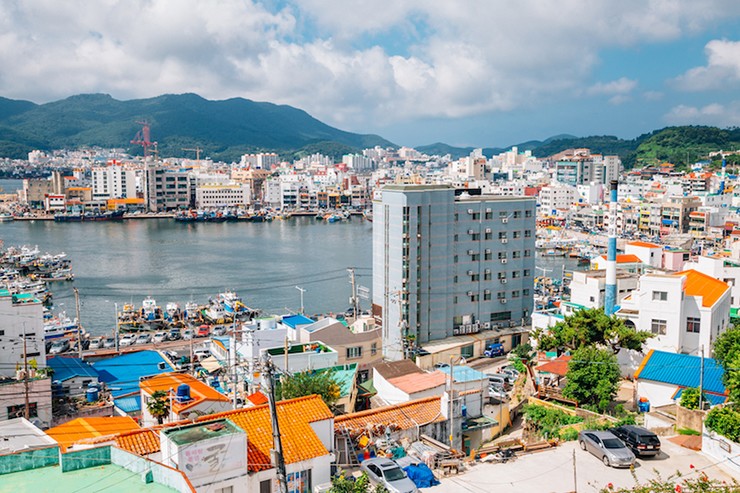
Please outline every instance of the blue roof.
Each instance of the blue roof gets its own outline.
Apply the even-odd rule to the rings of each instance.
[[[701,357],[692,355],[671,353],[662,351],[651,350],[644,359],[635,374],[635,378],[653,381],[685,387],[698,388],[700,381]],[[704,358],[704,372],[703,387],[705,391],[721,395],[726,393],[722,380],[724,372],[723,368],[712,358]]]
[[[303,325],[312,324],[316,321],[299,314],[297,315],[292,315],[283,317],[282,322],[286,325],[290,327],[295,329],[299,325]]]
[[[136,395],[134,396],[123,397],[118,399],[114,399],[114,404],[117,408],[126,413],[133,413],[141,411],[141,402],[140,395]]]
[[[100,381],[105,382],[111,390],[111,395],[115,398],[139,392],[139,382],[141,377],[149,376],[169,372],[175,370],[159,352],[150,350],[146,350],[125,354],[93,363],[98,373]],[[159,368],[159,363],[164,363],[164,369]]]
[[[489,379],[486,374],[478,371],[466,366],[454,366],[453,375],[454,381],[462,383]],[[450,373],[450,367],[443,367],[438,369],[449,376]]]
[[[709,403],[713,406],[724,403],[728,396],[722,396],[711,393],[706,393],[705,391],[704,396],[705,400],[710,402]],[[673,397],[674,400],[680,400],[684,388],[680,388]]]
[[[76,357],[62,357],[59,356],[47,359],[47,364],[53,371],[53,380],[62,382],[74,377],[83,377],[98,378],[98,372],[89,364]]]

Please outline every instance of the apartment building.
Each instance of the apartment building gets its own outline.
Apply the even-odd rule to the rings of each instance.
[[[145,193],[149,210],[155,212],[192,207],[194,202],[194,185],[187,171],[169,169],[163,166],[154,164],[147,164],[145,170]]]
[[[458,335],[529,320],[533,304],[534,255],[535,245],[535,200],[531,198],[476,195],[477,190],[457,190],[445,185],[386,185],[373,199],[373,313],[377,325],[382,328],[384,357],[390,360],[402,359],[409,345],[421,346],[428,342]]]
[[[137,198],[136,181],[136,171],[132,169],[127,169],[119,165],[109,165],[111,166],[98,167],[92,168],[92,196],[93,200],[102,200],[118,198]]]

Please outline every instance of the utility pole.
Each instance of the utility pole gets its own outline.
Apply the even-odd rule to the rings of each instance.
[[[574,490],[573,488],[574,493],[577,493],[577,478],[576,461],[576,457],[575,448],[572,453],[573,463],[573,472]]]
[[[284,370],[283,375],[287,376],[289,369],[288,367],[289,363],[289,358],[288,354],[289,348],[289,340],[287,336],[288,335],[286,335],[284,343]]]
[[[28,366],[27,353],[27,343],[25,331],[25,322],[23,325],[24,334],[23,332],[23,347],[24,369],[24,391],[25,397],[24,416],[27,421],[30,417],[29,390]]]
[[[233,401],[233,409],[237,409],[237,391],[238,387],[237,368],[236,332],[236,327],[235,323],[236,319],[235,315],[232,324],[232,332],[229,343],[229,363],[231,364],[232,372]]]
[[[352,294],[351,298],[351,302],[354,314],[354,318],[356,319],[358,318],[360,309],[359,304],[359,300],[357,291],[357,287],[355,273],[355,268],[348,268],[347,271],[349,272]]]
[[[114,302],[115,316],[115,332],[114,336],[115,340],[115,349],[117,355],[119,352],[119,348],[120,326],[120,318],[118,312],[118,304]]]
[[[699,386],[699,409],[703,411],[703,390],[704,368],[704,348],[703,343],[700,347],[701,353],[700,365]]]
[[[80,312],[79,293],[78,288],[74,287],[73,290],[75,298],[76,311],[77,327],[77,335],[78,357],[82,360],[82,325],[80,319]]]
[[[272,455],[273,463],[276,469],[279,493],[288,493],[286,473],[277,413],[276,409],[275,392],[274,366],[268,353],[264,353],[262,357],[262,372],[264,376],[264,383],[268,388],[268,399],[272,425],[273,437],[273,444]]]
[[[304,293],[307,290],[298,286],[295,286],[296,289],[300,291],[300,314],[304,316]]]

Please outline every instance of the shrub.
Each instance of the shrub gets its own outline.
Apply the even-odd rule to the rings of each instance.
[[[570,441],[577,440],[578,438],[579,431],[572,427],[567,427],[560,430],[559,435],[559,439],[562,441]]]
[[[699,399],[700,393],[698,388],[685,388],[682,392],[680,404],[684,408],[692,410],[699,409]]]
[[[705,420],[705,424],[708,429],[726,437],[732,441],[736,442],[740,440],[740,412],[739,412],[728,406],[722,407],[715,407],[708,413]]]
[[[558,430],[563,426],[582,422],[583,418],[576,416],[572,416],[558,409],[554,409],[538,405],[526,405],[523,412],[536,432],[545,438],[549,437],[558,436]]]
[[[676,430],[679,435],[689,435],[698,436],[702,434],[698,431],[692,429],[686,428],[680,428]]]

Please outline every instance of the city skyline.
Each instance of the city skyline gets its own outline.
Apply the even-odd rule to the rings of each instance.
[[[0,60],[5,68],[0,78],[0,96],[43,103],[82,93],[105,92],[117,99],[149,98],[165,93],[195,92],[209,99],[245,98],[295,106],[329,124],[353,132],[376,133],[400,145],[418,146],[439,141],[460,146],[502,147],[564,133],[580,136],[609,134],[628,139],[668,125],[705,124],[726,127],[740,124],[740,43],[737,39],[740,4],[727,0],[705,0],[694,2],[562,2],[550,5],[531,2],[470,4],[451,2],[339,2],[327,0],[195,2],[167,0],[95,3],[40,3],[21,0],[0,8]]]

